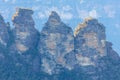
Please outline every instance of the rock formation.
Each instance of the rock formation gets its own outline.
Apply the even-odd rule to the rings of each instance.
[[[43,28],[41,32],[39,49],[40,52],[42,57],[42,66],[45,71],[50,74],[55,73],[56,73],[58,72],[54,70],[56,70],[60,71],[57,68],[61,67],[60,66],[64,67],[68,67],[70,69],[72,68],[74,64],[72,63],[68,63],[68,65],[65,58],[65,56],[70,55],[72,55],[74,50],[74,38],[72,29],[63,23],[57,13],[53,11],[49,17],[48,21],[47,22]],[[71,56],[73,57],[75,56]],[[70,61],[72,62],[72,60]]]
[[[75,50],[77,53],[77,55],[76,56],[79,64],[85,66],[91,65],[95,65],[93,61],[94,60],[101,56],[101,57],[106,55],[107,54],[106,51],[106,40],[105,31],[105,27],[95,19],[86,19],[85,22],[84,22],[81,24],[79,24],[74,33],[75,37]]]
[[[33,11],[29,9],[26,9],[18,8],[17,12],[14,15],[12,19],[14,27],[11,31],[9,24],[10,23],[5,23],[2,16],[0,16],[0,79],[3,80],[120,80],[120,57],[112,48],[112,43],[106,41],[105,28],[104,26],[95,19],[90,18],[86,19],[85,20],[84,22],[78,25],[73,34],[73,30],[68,26],[62,22],[59,16],[56,12],[53,11],[49,17],[48,21],[45,24],[41,32],[39,33],[35,28],[35,23],[32,17]]]
[[[74,33],[75,37],[75,43],[74,47],[75,45],[76,58],[79,65],[85,73],[89,75],[92,80],[108,80],[106,79],[112,80],[114,79],[113,76],[117,78],[119,77],[115,75],[110,76],[112,77],[110,78],[107,77],[111,75],[107,73],[105,74],[103,73],[107,72],[108,68],[108,66],[110,67],[110,65],[114,66],[114,67],[111,67],[111,69],[113,68],[118,69],[116,68],[115,68],[115,64],[119,67],[119,62],[117,62],[120,58],[112,48],[111,45],[111,43],[107,42],[106,39],[105,31],[105,27],[95,19],[89,18],[88,18],[81,24],[79,24]],[[111,61],[114,61],[115,61],[115,63],[114,65]],[[114,70],[108,70],[110,71],[114,73]],[[119,74],[119,70],[118,73],[116,74]],[[110,58],[111,60],[110,62]]]
[[[4,49],[8,46],[9,42],[10,34],[9,35],[10,29],[9,23],[5,23],[2,16],[0,14],[0,48],[3,49]]]
[[[4,21],[2,16],[0,14],[0,63],[1,63],[5,62],[6,56],[5,56],[8,51],[8,49],[7,49],[10,44],[10,40],[11,42],[10,37],[10,27],[9,23],[5,23],[5,21]]]
[[[22,68],[24,67],[25,69],[27,68],[31,68],[31,71],[33,68],[36,72],[39,67],[40,69],[40,57],[38,53],[38,49],[37,48],[39,40],[39,32],[35,29],[35,25],[34,21],[32,17],[33,11],[29,9],[26,9],[18,8],[15,14],[13,15],[12,20],[14,27],[12,30],[12,37],[11,37],[13,40],[11,46],[9,48],[9,52],[11,55],[12,59],[16,65],[18,67]],[[27,67],[23,66],[24,65],[29,66]]]
[[[13,23],[15,27],[12,31],[13,32],[14,40],[13,44],[12,49],[15,49],[11,51],[15,51],[19,53],[20,54],[24,53],[25,52],[30,50],[34,50],[37,46],[39,38],[39,34],[37,30],[35,29],[34,25],[35,25],[34,21],[32,17],[33,11],[28,9],[20,9],[22,8],[18,9],[16,13],[14,15],[12,19]]]

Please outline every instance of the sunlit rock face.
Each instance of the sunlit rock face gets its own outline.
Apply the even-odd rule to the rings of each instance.
[[[101,56],[101,57],[106,55],[106,40],[105,31],[105,27],[101,24],[95,19],[86,19],[85,22],[84,22],[81,24],[79,24],[74,33],[75,37],[75,51],[77,52],[76,56],[79,64],[85,66],[91,65],[95,65],[94,62],[95,59],[97,59],[97,57]]]
[[[35,24],[32,17],[33,11],[29,9],[23,9],[19,8],[15,14],[12,19],[14,25],[14,29],[10,30],[9,23],[6,24],[3,19],[1,15],[0,18],[0,80],[120,80],[120,56],[114,51],[112,47],[112,43],[106,41],[105,33],[105,29],[103,25],[99,23],[96,19],[86,19],[84,23],[80,24],[79,24],[74,33],[74,36],[72,29],[63,23],[57,13],[53,11],[49,17],[40,34],[39,33],[35,28],[34,25]]]
[[[13,49],[12,51],[14,52],[15,51],[20,54],[21,54],[27,51],[35,49],[37,46],[39,38],[39,34],[37,30],[36,30],[34,26],[34,22],[32,17],[33,11],[28,9],[23,9],[19,8],[19,10],[18,8],[12,19],[13,23],[15,27],[12,31],[13,33],[14,40],[13,44],[11,48]]]
[[[75,45],[76,58],[78,63],[81,67],[81,68],[84,72],[90,76],[91,80],[105,80],[109,79],[110,80],[114,80],[116,76],[116,80],[120,78],[119,77],[118,74],[119,76],[120,71],[116,72],[117,70],[120,66],[119,63],[120,65],[120,58],[118,54],[112,49],[112,45],[111,43],[106,41],[105,28],[104,26],[95,19],[89,18],[91,19],[86,19],[84,23],[80,24],[79,25],[76,29],[74,33],[75,37],[75,43],[74,47]],[[112,73],[116,74],[117,75],[112,75],[109,73],[113,72]],[[109,70],[110,72],[108,72]]]
[[[71,60],[73,56],[75,58],[73,51],[74,51],[74,38],[72,29],[63,23],[57,13],[53,11],[49,17],[48,21],[47,22],[43,28],[41,32],[40,41],[39,50],[42,56],[42,66],[44,71],[50,74],[59,72],[59,67],[66,67],[70,69],[74,67],[73,66],[75,63],[72,62],[72,59],[68,64],[68,60],[65,58],[69,57],[66,55],[74,55],[72,56],[71,56]]]
[[[37,48],[39,40],[39,33],[35,28],[35,26],[34,21],[32,17],[33,11],[29,9],[26,9],[18,8],[15,14],[13,15],[12,20],[14,27],[12,30],[12,37],[11,37],[13,40],[11,45],[9,49],[9,53],[11,56],[14,62],[16,68],[30,68],[31,70],[31,71],[35,72],[33,71],[38,71],[38,68],[40,71],[40,57],[38,53]],[[23,66],[24,65],[26,66]]]

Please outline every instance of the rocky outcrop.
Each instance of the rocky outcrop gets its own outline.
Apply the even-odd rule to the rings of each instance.
[[[73,60],[75,60],[71,58],[74,57],[75,59],[73,51],[74,51],[74,38],[72,29],[63,23],[57,13],[53,11],[49,17],[49,18],[47,22],[43,28],[41,32],[39,47],[39,52],[41,53],[42,57],[42,66],[44,71],[50,74],[54,73],[58,73],[56,72],[59,71],[59,69],[58,69],[60,66],[69,68],[70,69],[72,68],[75,63],[71,61]],[[72,59],[69,63],[67,61],[69,60],[66,60],[65,56],[70,57],[70,59]],[[55,71],[56,69],[57,71]]]
[[[83,23],[79,24],[77,28],[75,30],[74,35],[71,28],[62,22],[59,16],[56,12],[53,11],[49,17],[48,21],[45,24],[41,32],[40,33],[35,29],[35,25],[34,21],[32,17],[33,11],[29,9],[26,9],[18,8],[16,13],[15,14],[12,19],[14,26],[15,27],[11,30],[9,26],[9,23],[5,23],[1,15],[0,18],[0,79],[3,80],[119,80],[120,78],[120,56],[114,51],[112,47],[112,43],[106,41],[105,28],[104,26],[95,19],[90,18],[86,19]]]
[[[111,57],[111,60],[115,61],[119,61],[120,59],[120,58],[116,51],[114,50],[113,50],[112,46],[113,44],[112,43],[107,41],[106,44],[107,55],[110,59]]]
[[[38,49],[37,48],[39,40],[39,35],[40,35],[38,31],[36,30],[34,21],[32,17],[33,11],[29,9],[26,9],[18,8],[15,14],[13,15],[12,20],[14,27],[12,30],[12,37],[11,37],[13,40],[11,45],[9,49],[10,58],[11,56],[14,64],[15,64],[15,68],[18,69],[18,68],[22,69],[23,68],[27,70],[29,69],[30,71],[34,70],[32,71],[38,71],[36,70],[40,69],[40,57],[38,53]],[[24,65],[26,66],[23,66]]]
[[[5,23],[5,22],[2,16],[0,14],[0,64],[1,66],[3,62],[4,63],[6,59],[6,53],[8,53],[8,48],[10,44],[11,40],[10,39],[10,27],[9,23]]]
[[[115,73],[116,69],[118,69],[119,66],[120,68],[119,63],[120,57],[118,55],[112,48],[111,45],[112,47],[111,43],[107,42],[106,39],[105,31],[105,27],[95,19],[89,18],[88,19],[84,19],[86,20],[81,24],[79,24],[74,33],[75,37],[75,43],[74,47],[75,45],[76,58],[78,63],[81,68],[86,74],[90,76],[90,80],[105,80],[109,79],[110,80],[114,80],[114,79],[116,80],[119,79],[118,75],[120,72],[120,71],[116,72],[116,75],[110,75],[111,71],[113,73]],[[110,73],[107,72],[110,71]],[[116,79],[115,78],[116,76]]]
[[[2,49],[4,49],[8,46],[9,42],[10,34],[9,31],[10,33],[10,28],[9,23],[5,23],[2,16],[0,14],[0,48]]]
[[[105,65],[106,66],[103,66],[107,68],[103,71],[104,73],[105,75],[106,73],[106,79],[113,80],[119,80],[120,78],[120,68],[119,70],[120,66],[120,57],[116,51],[114,49],[113,51],[112,45],[113,44],[107,41],[106,45],[107,51],[107,56],[102,58],[101,60],[104,61]],[[104,74],[102,73],[101,73],[102,75]],[[112,72],[112,76],[111,74]],[[109,72],[108,73],[108,71],[109,71]]]
[[[77,55],[76,56],[79,64],[85,66],[91,65],[95,65],[94,62],[94,60],[101,56],[101,57],[106,55],[107,54],[106,51],[106,40],[105,31],[105,27],[95,19],[87,18],[89,19],[84,20],[86,21],[81,24],[79,24],[74,33],[75,37],[75,50],[77,53]]]
[[[39,38],[39,32],[35,29],[35,25],[34,21],[32,17],[33,11],[28,9],[22,9],[20,7],[14,15],[12,19],[13,23],[15,27],[12,31],[13,32],[13,36],[14,40],[13,44],[11,48],[11,51],[15,52],[14,51],[20,54],[24,53],[30,50],[33,51],[31,50],[37,49],[37,46]]]

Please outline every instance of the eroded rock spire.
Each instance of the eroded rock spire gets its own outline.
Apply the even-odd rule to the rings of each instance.
[[[35,29],[34,22],[33,18],[32,17],[33,11],[29,9],[26,9],[18,8],[12,19],[13,23],[15,27],[13,30],[14,42],[12,47],[10,48],[15,49],[12,51],[16,51],[21,54],[22,53],[23,53],[30,50],[35,50],[33,49],[37,48],[37,46],[39,38],[39,32]]]
[[[42,66],[44,71],[50,74],[57,73],[59,72],[61,67],[65,67],[71,69],[75,63],[74,61],[75,57],[73,50],[74,52],[74,38],[72,29],[64,24],[65,23],[61,22],[60,18],[57,13],[53,11],[49,17],[48,21],[47,22],[43,28],[41,32],[41,34],[39,46],[39,50],[42,56],[43,56],[42,59]],[[73,56],[73,59],[69,59],[70,57],[72,58]],[[65,57],[66,55],[66,59]],[[67,60],[68,59],[70,60]]]

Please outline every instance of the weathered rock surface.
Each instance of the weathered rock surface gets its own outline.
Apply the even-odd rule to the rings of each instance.
[[[10,28],[9,23],[5,23],[2,16],[0,14],[0,48],[2,49],[4,49],[8,46],[9,42],[10,34],[9,31],[10,33]]]
[[[0,18],[0,80],[120,80],[120,57],[112,48],[112,43],[106,41],[105,28],[104,26],[95,19],[86,19],[83,24],[79,24],[74,33],[74,35],[72,29],[63,23],[57,13],[53,11],[49,17],[48,21],[45,24],[41,32],[40,33],[35,29],[35,25],[34,21],[32,17],[33,11],[29,9],[25,9],[19,8],[13,17],[12,20],[15,27],[11,30],[9,24],[10,23],[5,23],[1,15]]]
[[[94,62],[94,60],[101,56],[101,57],[106,55],[107,54],[106,51],[106,40],[105,31],[105,27],[95,19],[86,19],[85,22],[84,22],[81,24],[79,24],[74,33],[75,37],[75,50],[77,53],[77,55],[76,56],[79,64],[85,66],[91,65],[95,65]]]
[[[42,66],[44,70],[45,71],[50,74],[55,73],[56,73],[58,72],[54,70],[58,70],[58,71],[60,70],[56,68],[59,68],[60,66],[64,67],[68,67],[67,68],[71,69],[75,63],[71,63],[73,62],[67,64],[67,59],[66,61],[65,56],[70,55],[74,55],[73,50],[74,52],[74,38],[72,29],[63,23],[60,18],[56,12],[52,12],[47,22],[43,28],[41,32],[40,41],[39,50],[42,56]],[[70,56],[73,57],[75,56]]]
[[[18,8],[16,12],[13,16],[12,19],[14,27],[15,26],[12,30],[12,38],[13,40],[11,45],[9,49],[9,54],[10,52],[13,62],[14,60],[15,67],[23,68],[27,69],[25,68],[31,68],[31,70],[33,70],[37,71],[38,67],[40,70],[40,57],[38,53],[38,49],[37,48],[39,40],[39,32],[35,29],[35,25],[34,21],[32,17],[33,11],[29,9],[26,9]]]
[[[89,18],[84,21],[86,22],[84,22],[77,27],[74,33],[75,37],[75,49],[77,61],[79,65],[84,72],[89,75],[91,79],[89,80],[105,80],[109,79],[110,80],[114,80],[115,78],[112,78],[116,76],[116,79],[116,80],[120,78],[120,77],[118,77],[120,71],[116,72],[116,75],[112,75],[111,74],[111,78],[109,78],[110,74],[108,73],[108,69],[110,72],[115,73],[116,68],[117,67],[120,67],[119,64],[120,57],[116,53],[112,48],[111,45],[111,43],[107,42],[106,39],[105,31],[105,27],[95,19],[89,19]],[[112,62],[110,61],[114,61],[115,63],[115,64]],[[115,70],[111,70],[113,68],[115,68]],[[109,67],[111,69],[109,70],[108,67]],[[111,64],[112,67],[110,67]],[[116,65],[116,67],[114,66]]]
[[[28,9],[22,9],[20,7],[14,15],[12,19],[13,23],[15,27],[12,31],[13,33],[14,41],[12,47],[11,47],[13,52],[15,51],[20,54],[27,52],[27,51],[36,49],[38,44],[39,38],[39,32],[35,29],[35,25],[34,21],[32,17],[33,11]]]
[[[10,34],[10,28],[9,23],[5,23],[5,22],[2,16],[0,14],[0,65],[5,64],[4,63],[6,59],[6,53],[8,52],[8,48],[10,44],[10,40],[11,42],[10,37],[11,32]],[[2,66],[0,66],[0,67],[1,67]]]

